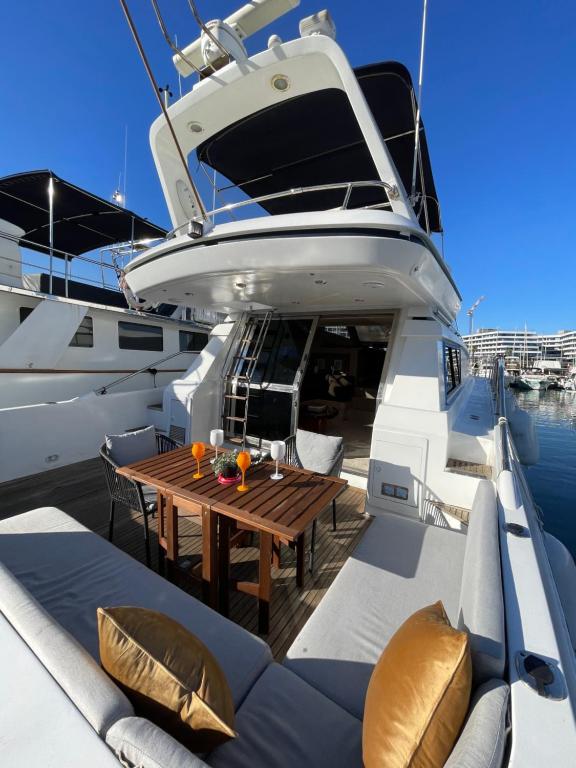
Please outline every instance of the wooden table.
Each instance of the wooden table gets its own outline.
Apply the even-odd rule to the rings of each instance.
[[[259,569],[258,582],[233,582],[234,588],[257,597],[259,608],[259,632],[268,632],[271,588],[271,568],[274,547],[284,543],[295,543],[297,550],[297,577],[299,584],[303,584],[305,530],[346,487],[347,481],[334,477],[328,477],[306,470],[281,464],[282,480],[271,481],[274,463],[266,462],[250,468],[246,474],[246,481],[251,490],[240,494],[236,485],[224,486],[217,482],[210,463],[215,451],[208,447],[201,463],[202,479],[195,480],[196,462],[192,457],[190,445],[117,469],[118,473],[138,482],[155,487],[158,492],[159,544],[165,549],[170,574],[176,564],[178,555],[178,509],[201,516],[202,525],[202,579],[204,601],[227,614],[229,582],[230,531],[234,521],[260,534]]]

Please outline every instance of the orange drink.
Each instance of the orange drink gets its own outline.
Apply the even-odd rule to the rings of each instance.
[[[194,479],[199,479],[205,476],[200,472],[200,462],[205,453],[205,447],[204,443],[200,442],[195,442],[192,446],[192,450],[191,450],[193,458],[197,460],[197,472],[193,476]]]
[[[251,463],[251,457],[249,451],[241,451],[238,455],[237,460],[237,464],[240,469],[242,473],[242,483],[237,487],[237,491],[242,492],[249,490],[249,486],[245,485],[245,472],[249,467]]]

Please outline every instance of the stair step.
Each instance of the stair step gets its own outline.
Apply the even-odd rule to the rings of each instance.
[[[243,400],[244,401],[248,399],[247,396],[243,395],[224,394],[225,399]]]
[[[452,517],[467,525],[469,521],[470,510],[430,499],[425,499],[425,511],[431,511],[435,510],[442,515],[447,515]]]
[[[163,409],[163,404],[161,403],[155,403],[147,406],[148,410],[162,411]]]
[[[228,420],[233,421],[239,422],[243,422],[246,420],[242,417],[228,416],[224,417]]]
[[[488,479],[492,479],[492,469],[489,465],[473,462],[449,458],[446,466],[446,470],[452,473],[475,477],[480,477]]]
[[[253,356],[235,355],[233,359],[248,361],[256,361],[259,357]]]

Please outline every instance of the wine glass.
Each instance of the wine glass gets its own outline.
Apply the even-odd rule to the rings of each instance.
[[[215,448],[215,456],[210,461],[211,464],[214,464],[218,457],[218,447],[223,445],[224,439],[224,431],[221,429],[213,429],[210,433],[210,441],[211,445]]]
[[[197,472],[193,476],[194,479],[199,479],[205,476],[200,472],[200,462],[205,453],[205,446],[203,442],[195,442],[192,446],[192,455],[197,462]]]
[[[275,480],[280,480],[285,476],[280,473],[278,465],[280,461],[284,459],[286,451],[286,443],[283,441],[277,440],[271,442],[270,446],[272,459],[276,462],[276,469],[275,473],[270,476],[270,479]]]
[[[237,491],[242,492],[249,490],[249,486],[245,485],[245,472],[249,467],[251,463],[251,457],[249,451],[240,451],[237,457],[237,464],[240,469],[242,473],[242,481],[241,485],[237,487]]]

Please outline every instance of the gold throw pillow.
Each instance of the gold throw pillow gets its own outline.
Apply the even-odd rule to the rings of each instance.
[[[234,731],[234,705],[227,681],[216,659],[201,641],[176,621],[159,612],[137,607],[97,608],[100,658],[103,668],[123,690],[131,701],[137,714],[149,718],[194,752],[207,752],[236,735]]]
[[[468,634],[451,628],[441,601],[433,605],[419,610],[403,623],[388,643],[373,671],[366,696],[363,726],[363,760],[365,768],[438,768],[444,765],[458,737],[468,709],[471,690],[472,673]]]

